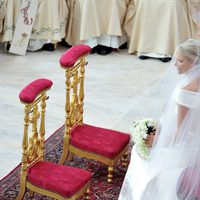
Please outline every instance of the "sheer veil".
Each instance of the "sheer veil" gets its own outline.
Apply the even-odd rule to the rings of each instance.
[[[120,200],[165,200],[195,200],[200,199],[200,113],[200,41],[191,39],[177,47],[177,51],[193,62],[192,68],[183,74],[178,74],[175,65],[176,61],[175,54],[171,62],[169,67],[163,77],[142,97],[137,102],[143,104],[142,107],[148,106],[148,113],[140,113],[138,117],[144,117],[159,118],[158,122],[158,126],[153,146],[150,151],[150,155],[147,160],[135,161],[134,155],[136,152],[132,151],[131,160],[128,171],[125,178],[120,195]],[[179,106],[184,107],[187,111],[181,123],[177,123],[177,117]],[[195,82],[198,88],[194,91],[188,90],[187,86]],[[142,173],[139,167],[140,164],[145,166],[145,170]],[[159,100],[159,104],[153,102],[157,97]],[[140,170],[141,174],[137,176],[137,170]],[[134,112],[134,105],[130,111]],[[139,188],[141,189],[135,189],[134,187]],[[166,195],[165,199],[163,195]],[[145,181],[140,179],[145,179]]]

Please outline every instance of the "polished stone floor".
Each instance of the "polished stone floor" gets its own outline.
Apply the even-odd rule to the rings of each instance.
[[[29,52],[24,56],[13,55],[4,53],[4,48],[0,43],[0,164],[0,179],[12,170],[21,160],[21,144],[23,132],[23,106],[20,102],[18,96],[20,90],[30,82],[38,78],[47,78],[52,80],[54,84],[51,90],[48,94],[50,98],[47,103],[46,122],[46,138],[49,136],[64,123],[65,111],[64,113],[65,97],[65,84],[64,71],[59,65],[59,58],[66,49],[63,47],[58,47],[57,51],[51,52],[40,51],[36,52]],[[87,59],[89,63],[86,67],[85,82],[85,94],[84,117],[84,122],[95,125],[119,130],[129,132],[134,111],[130,109],[135,99],[139,96],[153,84],[159,78],[169,64],[154,59],[142,60],[133,55],[129,55],[125,49],[118,52],[114,52],[106,56],[96,55],[89,55]],[[128,119],[122,117],[129,112]]]

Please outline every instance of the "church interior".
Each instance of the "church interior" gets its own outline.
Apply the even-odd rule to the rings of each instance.
[[[95,153],[87,157],[82,149],[79,155],[72,156],[71,160],[66,160],[72,150],[76,152],[73,147],[69,148],[68,131],[73,131],[72,125],[76,119],[80,117],[79,127],[81,123],[129,135],[133,121],[138,118],[137,112],[132,109],[132,105],[150,88],[155,85],[168,67],[173,55],[176,46],[190,38],[199,38],[200,8],[196,16],[194,12],[194,6],[186,1],[172,0],[167,1],[159,0],[109,0],[59,0],[0,0],[0,122],[0,164],[0,199],[5,200],[23,199],[41,199],[45,200],[56,199],[84,199],[84,194],[86,199],[99,200],[117,200],[127,168],[127,163],[124,168],[120,166],[120,161],[109,171],[110,165]],[[57,186],[58,191],[46,190],[34,185],[27,177],[30,172],[27,168],[33,167],[35,163],[27,164],[31,150],[28,146],[31,142],[38,147],[39,162],[46,160],[50,163],[54,163],[57,168],[65,167],[67,171],[70,166],[84,177],[83,173],[88,170],[91,176],[88,184],[78,191],[69,191],[70,195],[64,197],[57,194],[62,190]],[[127,159],[123,158],[129,162],[132,143],[129,139]],[[25,96],[32,95],[33,99],[29,102],[20,96],[24,91]],[[26,122],[26,109],[29,105],[34,107],[30,109],[30,116]],[[47,168],[45,170],[47,175],[46,180],[55,172]],[[46,103],[36,106],[45,94]],[[68,153],[63,161],[63,153],[66,148]],[[75,101],[78,105],[74,110],[70,110],[73,106]],[[163,1],[166,12],[162,14]],[[104,141],[98,141],[100,146],[104,146]],[[200,1],[194,1],[198,3],[195,8],[200,6]],[[144,112],[148,112],[148,108],[142,108]],[[45,133],[45,137],[41,138],[41,132]],[[33,134],[29,139],[28,131]],[[55,185],[63,185],[59,181]],[[67,96],[70,87],[72,91]],[[80,62],[80,71],[77,69]],[[45,115],[44,121],[40,119]],[[39,178],[39,166],[37,175]],[[89,145],[94,146],[91,141]],[[72,103],[67,102],[72,99]],[[42,111],[38,111],[40,106]],[[69,182],[73,180],[73,175]],[[70,198],[72,192],[74,196]],[[76,87],[77,82],[80,86]],[[73,190],[78,189],[74,186]]]

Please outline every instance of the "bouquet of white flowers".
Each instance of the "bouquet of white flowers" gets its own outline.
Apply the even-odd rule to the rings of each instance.
[[[132,139],[135,144],[136,150],[138,154],[142,157],[146,159],[149,155],[149,151],[147,145],[146,147],[145,141],[150,134],[155,132],[156,130],[156,121],[155,121],[151,119],[140,119],[142,120],[137,120],[133,122],[132,135]]]

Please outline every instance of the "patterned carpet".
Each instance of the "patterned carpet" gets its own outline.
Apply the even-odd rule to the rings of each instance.
[[[91,191],[90,200],[117,200],[120,190],[127,168],[123,168],[120,162],[115,165],[114,172],[114,179],[112,184],[108,184],[106,179],[107,177],[107,167],[104,165],[98,162],[78,157],[74,157],[74,160],[71,162],[67,162],[64,164],[79,167],[86,169],[93,172],[92,180],[90,189]],[[20,164],[9,174],[0,182],[0,200],[15,200],[17,196],[19,189],[19,184]],[[47,140],[45,144],[46,154],[46,159],[53,162],[58,163],[62,150],[62,141],[64,126],[59,129]],[[33,199],[38,200],[49,200],[52,199],[41,195],[35,194]],[[24,199],[29,200],[27,192]],[[83,198],[78,199],[83,200]]]

